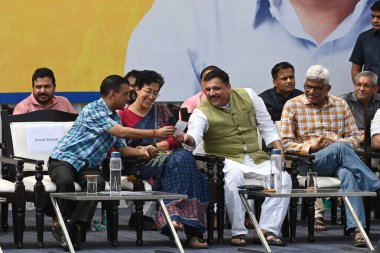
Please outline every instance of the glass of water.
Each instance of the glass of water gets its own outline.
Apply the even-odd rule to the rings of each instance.
[[[98,175],[86,175],[87,183],[87,195],[96,195],[97,193],[97,179]]]

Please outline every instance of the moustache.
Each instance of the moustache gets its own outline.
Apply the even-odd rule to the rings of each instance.
[[[47,96],[49,95],[45,93],[42,93],[38,94],[38,96]]]

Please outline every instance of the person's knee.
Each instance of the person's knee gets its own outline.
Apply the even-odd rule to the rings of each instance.
[[[226,173],[225,173],[224,177],[225,185],[239,185],[244,184],[244,176],[243,172],[237,169],[235,170],[231,170]]]
[[[345,154],[348,153],[352,153],[353,151],[350,145],[346,143],[342,142],[336,142],[328,146],[333,152]]]

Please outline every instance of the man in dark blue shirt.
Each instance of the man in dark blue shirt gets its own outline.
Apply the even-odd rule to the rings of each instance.
[[[362,70],[366,71],[370,71],[380,76],[380,1],[377,1],[372,5],[371,10],[372,28],[360,34],[357,40],[351,56],[349,60],[352,64],[351,75],[353,81],[355,85],[355,78]],[[380,80],[378,80],[376,85],[380,86]]]
[[[299,95],[303,94],[303,92],[295,88],[295,82],[294,67],[290,63],[286,62],[280,62],[273,67],[271,71],[273,82],[274,87],[265,91],[259,95],[263,100],[268,110],[271,115],[273,121],[280,121],[281,117],[282,110],[286,101]]]

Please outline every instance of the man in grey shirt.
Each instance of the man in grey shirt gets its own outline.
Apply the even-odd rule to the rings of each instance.
[[[372,109],[372,115],[367,116],[372,117],[380,107],[380,94],[377,93],[378,88],[377,84],[377,80],[378,76],[374,73],[369,71],[363,71],[356,75],[355,80],[354,88],[354,92],[347,93],[340,96],[342,98],[347,102],[351,110],[356,122],[358,128],[360,132],[360,142],[363,143],[364,141],[364,115],[365,109]]]

